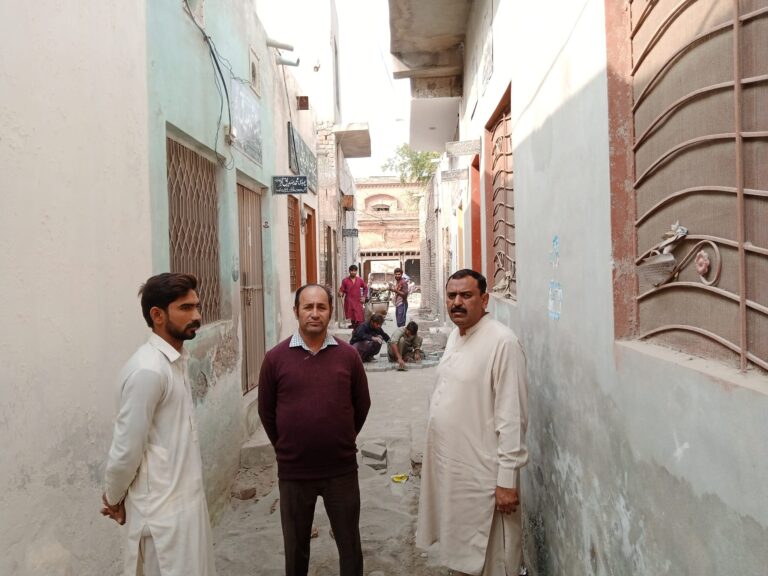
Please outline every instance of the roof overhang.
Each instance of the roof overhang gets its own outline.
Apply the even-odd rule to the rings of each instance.
[[[410,146],[416,151],[434,151],[441,152],[445,150],[445,143],[454,140],[458,125],[460,103],[461,99],[457,97],[435,97],[433,98],[415,98],[411,100],[410,123]]]
[[[394,78],[412,78],[412,90],[416,89],[417,84],[416,79],[429,79],[440,78],[453,80],[452,84],[460,84],[455,80],[463,75],[463,61],[464,41],[473,0],[389,0],[390,48],[393,58]]]
[[[367,123],[351,123],[353,124],[339,125],[334,126],[333,131],[345,157],[348,158],[366,158],[371,156],[371,141],[369,127]]]

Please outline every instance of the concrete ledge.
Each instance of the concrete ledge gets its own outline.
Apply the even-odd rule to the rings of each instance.
[[[273,446],[270,442],[263,427],[259,427],[256,431],[241,448],[240,455],[240,468],[253,468],[274,463],[276,458]]]
[[[260,426],[260,420],[258,414],[258,406],[257,402],[258,398],[258,388],[255,388],[243,396],[243,414],[246,430],[246,435],[249,437],[253,435]]]
[[[367,372],[373,372],[394,371],[398,369],[398,364],[390,362],[387,360],[377,360],[363,364]],[[434,357],[429,356],[424,360],[420,362],[416,362],[406,363],[406,371],[411,370],[415,370],[433,367],[438,365],[441,354],[440,356]]]

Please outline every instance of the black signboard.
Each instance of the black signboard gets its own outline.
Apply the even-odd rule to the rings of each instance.
[[[273,194],[306,194],[308,191],[308,185],[307,176],[300,175],[296,176],[273,176]]]
[[[342,237],[358,237],[358,229],[356,228],[342,228]]]
[[[308,187],[315,192],[317,191],[317,162],[316,157],[310,148],[301,137],[297,130],[288,121],[288,144],[289,166],[290,170],[295,174],[305,175],[308,179]]]

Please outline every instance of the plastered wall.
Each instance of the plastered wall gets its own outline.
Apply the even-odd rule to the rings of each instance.
[[[0,4],[0,31],[5,49],[0,54],[0,182],[0,317],[4,318],[0,346],[0,439],[0,574],[11,576],[97,576],[118,574],[121,559],[119,527],[99,516],[104,461],[108,449],[115,406],[115,378],[120,367],[147,335],[136,295],[140,283],[152,273],[150,201],[148,182],[146,33],[144,2],[87,1],[74,10],[57,10],[55,17],[39,4],[13,0]]]
[[[605,17],[603,0],[510,3],[505,24],[510,42],[506,52],[494,50],[494,75],[499,58],[509,57],[511,82],[518,262],[518,301],[492,297],[491,313],[517,331],[524,344],[528,363],[530,406],[529,446],[532,460],[522,476],[527,561],[532,574],[548,575],[768,573],[767,461],[762,456],[768,431],[768,380],[755,373],[744,375],[722,365],[639,342],[614,342],[613,325],[611,197],[609,162]],[[477,110],[490,109],[497,103],[480,100]]]

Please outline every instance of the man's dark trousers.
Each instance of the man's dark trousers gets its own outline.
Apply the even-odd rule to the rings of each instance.
[[[359,341],[352,345],[359,353],[363,362],[369,362],[380,352],[382,344],[379,342],[372,340],[368,340],[364,341]]]
[[[406,315],[408,307],[407,299],[401,304],[397,305],[395,311],[396,319],[396,323],[397,327],[402,327],[406,325]]]
[[[340,576],[363,576],[363,560],[359,529],[360,503],[360,496],[357,471],[337,477],[317,480],[279,480],[281,518],[285,548],[286,576],[307,576],[309,563],[311,531],[317,497],[321,495],[333,531],[340,559]]]

